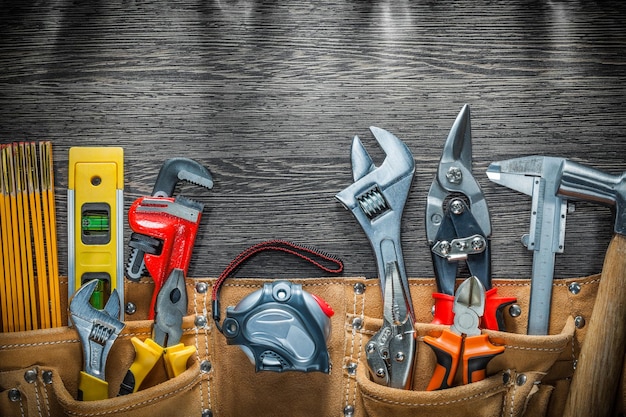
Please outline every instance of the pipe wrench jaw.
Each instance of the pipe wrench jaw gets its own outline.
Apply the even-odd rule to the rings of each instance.
[[[172,197],[178,184],[184,181],[209,189],[213,188],[213,180],[209,170],[197,162],[187,158],[171,158],[164,162],[158,174],[152,193],[152,197]],[[131,251],[126,269],[126,275],[129,279],[138,281],[144,274],[146,269],[144,258],[146,254],[155,254],[160,252],[159,242],[153,240],[148,236],[142,235],[139,233],[133,233],[129,244]]]

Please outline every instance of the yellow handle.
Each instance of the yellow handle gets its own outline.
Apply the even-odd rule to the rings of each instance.
[[[152,369],[163,353],[163,348],[158,344],[149,338],[143,341],[134,336],[131,341],[135,349],[136,354],[133,362],[129,369],[129,373],[133,375],[132,392],[136,392],[145,378]]]
[[[90,401],[108,399],[108,383],[105,381],[81,371],[80,375],[78,396],[78,400],[85,401]]]
[[[177,376],[184,372],[187,368],[187,362],[190,356],[196,352],[195,346],[186,346],[181,343],[178,344],[167,348],[166,347],[164,355],[166,369],[169,379]]]

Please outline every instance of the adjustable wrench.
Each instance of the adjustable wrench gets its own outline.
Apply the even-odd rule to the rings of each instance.
[[[181,269],[186,274],[188,269],[203,208],[203,204],[179,196],[175,198],[169,197],[143,197],[136,200],[131,206],[128,213],[128,221],[131,228],[134,232],[148,237],[160,243],[159,250],[152,253],[145,253],[144,258],[146,267],[154,282],[155,287],[148,317],[153,320],[155,312],[154,308],[158,294],[164,282],[174,269]]]
[[[402,213],[409,192],[415,169],[413,156],[407,146],[391,133],[376,127],[369,128],[386,154],[386,158],[380,167],[376,167],[357,135],[353,140],[351,154],[354,183],[335,196],[354,215],[368,237],[376,257],[379,277],[384,301],[384,319],[382,328],[372,337],[366,348],[368,366],[374,382],[396,388],[410,388],[415,350],[414,313],[402,255],[400,234]]]
[[[159,172],[151,195],[154,197],[169,197],[173,196],[176,186],[181,181],[185,181],[210,189],[214,186],[210,172],[203,166],[197,162],[191,159],[179,157],[168,159],[164,162]],[[132,233],[129,244],[131,251],[126,271],[126,276],[132,280],[139,280],[143,275],[145,271],[145,266],[144,255],[147,253],[154,254],[158,252],[160,243],[148,236],[137,233]]]
[[[559,183],[558,173],[562,171],[562,167],[565,160],[561,158],[538,156],[530,156],[491,163],[487,170],[487,174],[490,180],[496,183],[532,196],[532,207],[530,225],[530,234],[522,236],[522,242],[528,249],[533,251],[533,259],[530,302],[527,333],[531,335],[543,335],[548,334],[550,307],[555,260],[555,253],[563,253],[564,245],[566,216],[568,208],[567,200],[557,194]]]
[[[113,290],[103,310],[96,309],[90,303],[91,296],[99,281],[95,279],[85,284],[77,290],[70,302],[69,308],[70,318],[75,327],[82,345],[83,351],[84,370],[80,372],[78,399],[82,401],[100,400],[108,398],[108,384],[105,379],[105,367],[108,354],[114,342],[125,325],[119,320],[120,310],[120,302],[117,290]]]

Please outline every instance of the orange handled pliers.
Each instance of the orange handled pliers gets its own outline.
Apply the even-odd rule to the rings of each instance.
[[[462,384],[467,384],[485,379],[487,365],[492,358],[504,351],[504,347],[493,345],[486,334],[482,334],[480,328],[481,318],[485,309],[485,290],[480,281],[476,277],[472,276],[460,284],[456,292],[453,307],[455,315],[453,324],[448,331],[444,329],[440,337],[425,336],[424,341],[434,350],[437,360],[437,366],[426,390],[435,390],[449,388],[453,385],[459,363],[462,359]]]

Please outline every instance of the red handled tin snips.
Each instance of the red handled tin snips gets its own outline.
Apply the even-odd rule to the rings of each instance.
[[[491,255],[490,246],[491,224],[486,200],[478,183],[472,174],[472,153],[470,111],[467,103],[459,113],[446,140],[436,177],[433,181],[428,194],[425,223],[428,242],[431,247],[431,253],[438,291],[434,295],[434,323],[449,325],[453,323],[454,317],[453,307],[458,265],[460,261],[465,261],[471,275],[476,276],[486,290],[485,313],[482,320],[484,328],[495,330],[504,330],[503,308],[515,302],[515,298],[497,296],[497,288],[492,288],[491,277]]]

